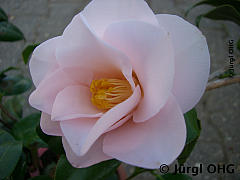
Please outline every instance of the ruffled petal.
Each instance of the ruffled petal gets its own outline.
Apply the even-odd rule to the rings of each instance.
[[[136,122],[143,122],[147,120],[157,114],[161,108],[165,105],[169,96],[173,85],[174,73],[174,54],[170,38],[166,32],[162,29],[146,23],[135,21],[129,21],[127,22],[116,23],[109,26],[105,32],[104,36],[104,40],[122,52],[126,54],[131,61],[133,68],[137,76],[142,88],[144,95],[138,107],[133,114],[133,120]]]
[[[52,107],[55,100],[55,98],[58,92],[59,92],[63,89],[68,86],[75,85],[79,84],[78,83],[69,78],[62,69],[59,69],[57,70],[51,74],[41,82],[35,91],[33,91],[29,98],[29,102],[31,106],[35,108],[48,114],[51,114],[52,110]]]
[[[44,42],[37,47],[34,51],[31,58],[29,63],[30,71],[34,85],[37,87],[39,84],[44,78],[48,74],[54,71],[58,68],[58,64],[57,63],[55,54],[56,48],[56,46],[59,41],[59,38],[61,37],[55,37]]]
[[[203,94],[205,90],[208,79],[210,67],[210,57],[208,48],[207,43],[205,38],[199,30],[194,26],[183,19],[179,17],[174,15],[169,15],[161,14],[156,16],[159,22],[169,33],[173,43],[175,58],[175,75],[173,89],[172,91],[176,98],[183,112],[184,113],[188,111],[194,107],[200,99]]]
[[[170,97],[166,105],[161,109],[159,113],[152,118],[145,122],[141,123],[134,123],[133,121],[129,121],[122,126],[118,128],[113,131],[108,132],[105,137],[103,143],[103,152],[110,156],[115,158],[119,160],[132,165],[150,169],[154,169],[158,168],[162,164],[169,164],[173,162],[178,156],[181,152],[185,144],[186,136],[186,132],[185,121],[182,113],[180,108],[177,104],[173,96]]]
[[[57,94],[53,107],[51,116],[53,120],[57,121],[87,117],[100,117],[103,113],[93,105],[91,101],[91,93],[89,87],[83,86],[69,86]]]
[[[100,137],[94,144],[87,153],[83,156],[78,156],[73,152],[66,139],[63,136],[62,140],[63,146],[65,150],[66,154],[68,160],[72,165],[73,166],[77,168],[83,168],[99,163],[99,162],[107,160],[112,159],[112,158],[103,153],[102,149],[102,145],[103,137]]]
[[[42,112],[40,122],[40,126],[43,132],[46,134],[54,136],[62,136],[62,133],[59,122],[55,122],[51,120],[51,116],[49,114],[43,113]]]
[[[83,11],[82,13],[86,18],[91,27],[99,37],[102,37],[104,32],[109,25],[113,23],[122,21],[131,20],[136,20],[141,21],[152,24],[157,26],[158,24],[156,19],[155,16],[152,11],[144,0],[120,0],[122,1],[116,0],[92,0],[86,7]]]
[[[120,52],[114,49],[98,38],[92,33],[82,15],[80,13],[74,17],[72,21],[66,28],[62,36],[61,41],[57,46],[56,55],[58,62],[61,67],[79,67],[86,70],[90,71],[94,73],[94,79],[101,78],[117,78],[122,79],[125,77],[130,83],[133,88],[134,84],[132,78],[132,67],[130,62],[126,56]]]
[[[105,132],[113,125],[125,116],[127,115],[135,108],[139,101],[141,97],[141,93],[140,88],[141,87],[137,86],[134,91],[133,93],[128,99],[117,105],[108,111],[100,118],[97,121],[94,125],[89,132],[89,133],[86,138],[85,142],[82,147],[81,150],[80,155],[84,155],[98,138]]]

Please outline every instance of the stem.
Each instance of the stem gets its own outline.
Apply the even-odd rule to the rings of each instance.
[[[218,70],[214,72],[209,75],[208,81],[210,81],[216,78],[222,74],[227,70],[228,70],[229,67],[227,66],[223,67],[225,68],[218,69]],[[238,59],[237,61],[236,59],[235,66],[240,64],[240,59]]]
[[[8,116],[8,117],[14,121],[18,122],[16,121],[19,121],[9,113],[1,103],[0,104],[0,108],[4,114]]]
[[[3,125],[9,129],[11,129],[11,127],[8,123],[4,122],[1,118],[0,121]]]
[[[226,66],[225,68],[219,69],[218,70],[214,72],[209,75],[208,81],[210,81],[214,79],[224,73],[227,69]]]
[[[236,83],[239,83],[240,81],[240,75],[232,77],[229,78],[226,78],[218,80],[213,81],[208,83],[207,86],[206,91],[218,88],[229,85]]]

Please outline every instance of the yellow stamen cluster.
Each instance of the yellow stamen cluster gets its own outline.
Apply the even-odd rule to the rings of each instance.
[[[90,87],[90,90],[92,94],[91,102],[92,100],[92,102],[97,108],[105,110],[111,109],[111,108],[127,99],[127,98],[131,96],[132,92],[131,86],[130,85],[127,80],[113,79],[101,79],[97,80],[93,80]]]

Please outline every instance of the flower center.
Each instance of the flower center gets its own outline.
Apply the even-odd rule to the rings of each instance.
[[[98,80],[93,80],[90,87],[90,90],[92,94],[91,100],[94,105],[98,108],[100,109],[107,110],[112,108],[116,105],[122,102],[131,96],[132,92],[133,93],[130,85],[127,80],[113,79],[100,79]]]

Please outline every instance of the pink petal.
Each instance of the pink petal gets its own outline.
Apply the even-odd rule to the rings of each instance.
[[[100,118],[97,121],[94,125],[89,132],[83,145],[81,149],[80,155],[84,155],[98,138],[108,129],[113,125],[119,120],[131,112],[133,109],[138,103],[141,97],[141,91],[139,86],[137,86],[134,91],[133,93],[128,99],[121,103],[117,105],[108,111]]]
[[[169,36],[164,30],[149,24],[141,22],[135,21],[130,21],[126,22],[116,23],[109,26],[105,32],[103,39],[126,54],[131,61],[133,69],[136,73],[139,80],[144,93],[144,96],[135,112],[133,114],[133,120],[136,122],[143,122],[147,120],[157,114],[161,108],[165,105],[170,94],[172,88],[174,75],[174,56],[171,41]]]
[[[57,60],[61,67],[79,67],[89,71],[94,72],[94,79],[99,78],[126,78],[130,83],[133,87],[132,72],[132,67],[128,59],[125,55],[114,49],[95,36],[90,30],[84,19],[80,13],[74,17],[72,21],[67,27],[64,32],[60,42],[57,47],[56,54]]]
[[[136,20],[141,21],[152,24],[158,26],[157,19],[156,21],[155,16],[152,11],[144,0],[120,0],[122,1],[116,0],[92,0],[88,5],[82,12],[85,17],[90,25],[100,38],[101,37],[102,37],[104,32],[109,25],[113,23],[122,21],[131,20]]]
[[[69,78],[62,69],[58,69],[41,82],[35,91],[33,91],[29,98],[29,102],[31,106],[37,109],[46,113],[51,114],[54,101],[57,94],[59,92],[66,87],[72,85],[76,85],[77,83]]]
[[[43,113],[41,115],[40,126],[42,130],[45,134],[56,136],[62,136],[62,131],[61,131],[59,122],[55,122],[51,120],[51,116],[49,114]]]
[[[77,156],[80,156],[81,154],[80,152],[82,147],[85,142],[86,144],[86,139],[90,131],[93,127],[95,124],[97,120],[96,118],[77,118],[79,119],[75,119],[66,121],[60,121],[60,124],[63,135],[66,139],[72,150]]]
[[[126,122],[132,117],[132,114],[130,114],[120,120],[114,124],[108,129],[105,131],[107,132],[111,131],[121,126]]]
[[[80,67],[65,67],[67,68],[62,68],[62,69],[66,74],[69,78],[70,79],[76,82],[77,84],[86,86],[90,87],[91,83],[93,79],[93,73],[91,71],[84,69]]]
[[[194,26],[183,19],[177,16],[173,15],[166,15],[162,14],[157,16],[160,24],[162,24],[170,34],[171,38],[173,42],[175,58],[175,76],[173,90],[172,90],[183,112],[184,113],[188,111],[194,107],[200,99],[204,92],[207,82],[209,74],[210,66],[210,57],[206,40],[200,31]]]
[[[58,66],[55,55],[56,46],[59,41],[59,38],[61,37],[55,37],[44,42],[37,47],[34,51],[31,58],[29,63],[30,71],[34,85],[37,87],[39,84],[49,72],[52,72],[58,68]]]
[[[60,92],[57,95],[55,101],[53,105],[52,114],[52,120],[60,121],[63,120],[74,119],[84,117],[100,117],[103,113],[93,105],[91,101],[91,93],[89,87],[83,86],[68,86],[68,87],[64,89]]]
[[[62,140],[63,146],[65,150],[66,154],[68,160],[72,165],[73,166],[77,168],[82,168],[90,166],[105,160],[112,159],[112,158],[104,154],[102,150],[102,145],[103,137],[100,137],[94,144],[87,153],[83,156],[78,156],[73,152],[66,139],[63,136]]]
[[[169,100],[164,107],[160,111],[157,115],[145,122],[141,123],[134,123],[133,121],[129,121],[122,126],[115,130],[107,133],[104,139],[103,144],[103,152],[112,157],[129,164],[145,168],[154,169],[158,168],[162,164],[169,164],[175,160],[181,152],[184,146],[186,138],[186,130],[184,118],[180,108],[177,104],[173,96],[170,96]]]

